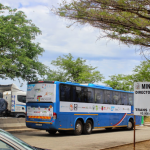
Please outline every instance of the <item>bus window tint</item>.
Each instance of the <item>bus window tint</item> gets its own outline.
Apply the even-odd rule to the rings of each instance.
[[[128,101],[128,94],[126,93],[121,93],[121,99],[122,105],[128,105],[129,104]]]
[[[76,92],[76,87],[74,86],[72,86],[72,101],[75,102],[76,102],[77,93]]]
[[[81,91],[81,87],[76,87],[75,102],[81,102],[81,96],[80,95]]]
[[[133,94],[128,94],[129,105],[133,105]]]
[[[95,103],[98,103],[103,104],[104,102],[104,91],[102,90],[95,89]]]
[[[70,91],[71,87],[72,86],[66,85],[60,85],[60,100],[63,101],[71,101],[71,97],[70,93],[71,89]]]
[[[105,94],[105,99],[104,103],[107,104],[112,104],[112,91],[107,91],[106,89]]]
[[[73,86],[72,90],[73,100],[75,102],[85,102],[86,104],[87,100],[87,88],[81,87],[77,87]]]
[[[94,89],[90,88],[86,88],[88,89],[87,97],[88,95],[88,103],[94,103]]]
[[[118,92],[113,92],[113,98],[112,103],[117,105],[121,104],[120,93]]]
[[[88,92],[88,89],[86,88],[82,88],[81,92],[82,90],[82,102],[88,102],[88,94],[87,96]]]

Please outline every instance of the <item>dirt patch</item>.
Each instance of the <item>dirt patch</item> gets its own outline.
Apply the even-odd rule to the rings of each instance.
[[[144,122],[150,122],[150,116],[145,116],[144,118]]]
[[[142,142],[140,142],[136,143],[135,146],[135,150],[150,150],[150,140]],[[133,148],[133,144],[127,144],[129,145],[120,146],[112,148],[107,148],[103,150],[132,150]]]

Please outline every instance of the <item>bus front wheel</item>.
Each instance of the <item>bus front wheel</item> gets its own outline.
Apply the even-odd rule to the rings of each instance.
[[[128,130],[133,130],[134,123],[133,120],[129,120],[127,127]]]
[[[92,132],[92,121],[91,120],[87,120],[84,126],[83,133],[86,134],[91,134]]]
[[[75,127],[74,134],[77,135],[81,135],[83,130],[83,126],[81,121],[79,120],[77,120]]]

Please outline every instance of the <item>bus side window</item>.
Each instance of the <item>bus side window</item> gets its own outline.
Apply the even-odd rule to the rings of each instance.
[[[75,102],[76,102],[77,93],[76,92],[76,87],[74,86],[72,86],[72,93],[71,91],[72,95],[72,101]]]
[[[128,94],[128,97],[129,105],[133,105],[133,94],[129,93],[131,94]]]
[[[121,104],[120,99],[120,93],[118,92],[113,92],[113,99],[112,103],[117,105]]]
[[[108,104],[112,104],[112,91],[107,91],[106,89],[105,94],[105,102],[103,103]]]
[[[72,93],[73,97],[73,102],[86,102],[84,103],[88,102],[87,95],[87,88],[83,87],[77,87],[73,86],[72,91],[73,95]]]
[[[72,86],[66,85],[61,85],[60,90],[61,90],[60,93],[60,97],[61,101],[71,101],[71,94],[70,96],[71,89],[70,91],[71,87]]]
[[[86,88],[82,88],[81,92],[83,93],[81,93],[82,97],[82,102],[86,102],[84,103],[88,102],[88,95],[87,97],[88,89]]]
[[[87,95],[88,99],[88,103],[94,103],[94,89],[90,88],[88,88],[88,92]]]
[[[128,94],[126,93],[121,93],[121,97],[122,105],[128,105],[129,104],[128,101]]]
[[[76,102],[82,102],[81,93],[81,87],[76,87]]]
[[[65,90],[66,97],[66,101],[71,101],[71,94],[70,96],[71,89],[70,91],[71,87],[70,85],[66,85]]]
[[[102,90],[95,89],[95,103],[98,103],[103,104],[104,102],[104,91]]]
[[[64,85],[60,85],[60,101],[65,101],[65,86]]]

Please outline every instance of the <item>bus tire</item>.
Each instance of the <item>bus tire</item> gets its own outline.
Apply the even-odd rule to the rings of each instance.
[[[48,133],[52,135],[53,135],[58,131],[54,130],[48,130]]]
[[[93,125],[91,120],[87,120],[84,126],[83,131],[84,134],[91,134],[92,132],[92,127]]]
[[[83,126],[81,121],[79,120],[77,120],[76,123],[74,133],[74,135],[81,135],[83,130]]]
[[[134,123],[133,120],[130,119],[128,123],[127,128],[129,130],[133,130]]]

